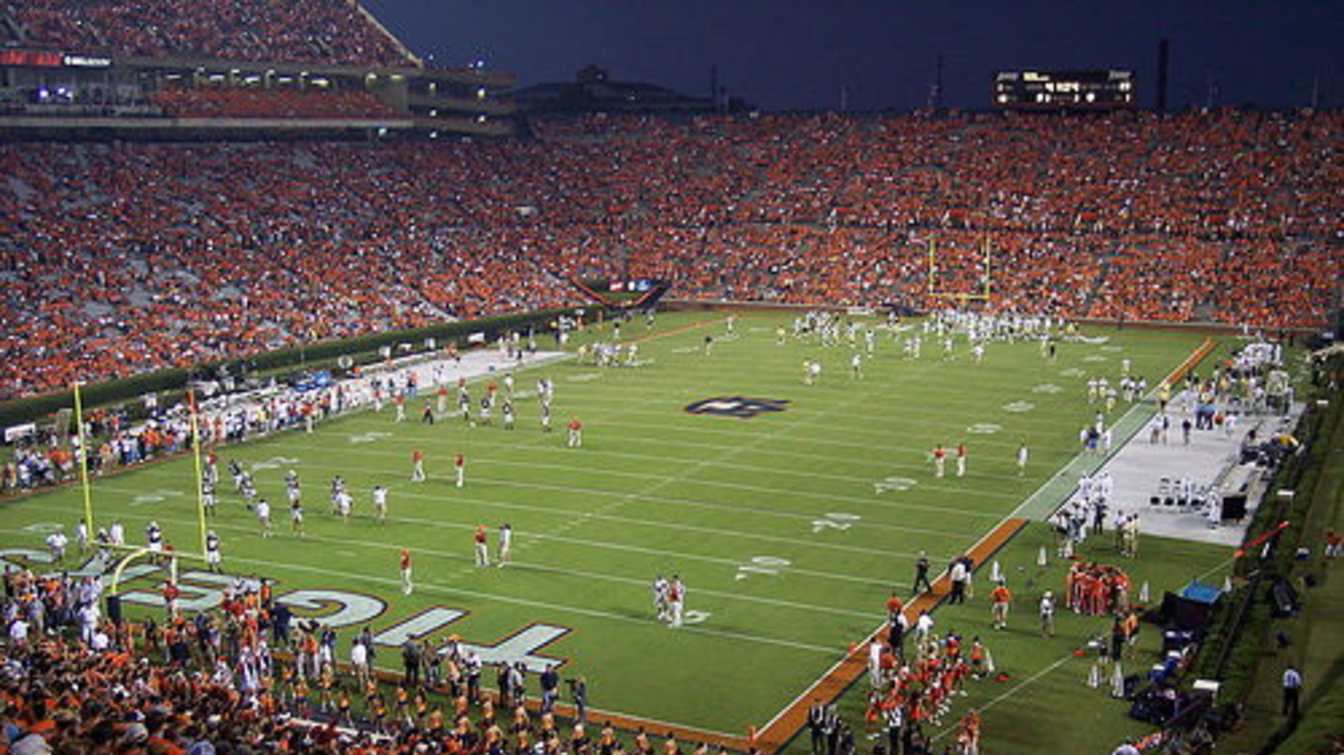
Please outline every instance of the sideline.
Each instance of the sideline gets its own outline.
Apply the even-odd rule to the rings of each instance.
[[[761,729],[759,745],[764,752],[776,752],[792,740],[805,725],[812,700],[817,699],[829,702],[839,697],[851,685],[867,672],[867,644],[886,630],[887,623],[883,622],[816,681],[801,693]],[[1028,520],[1021,518],[1007,518],[973,545],[967,552],[978,566],[983,566],[1020,531],[1028,524]],[[950,575],[945,571],[934,581],[932,591],[922,593],[904,607],[903,612],[913,625],[920,612],[934,609],[950,592]]]

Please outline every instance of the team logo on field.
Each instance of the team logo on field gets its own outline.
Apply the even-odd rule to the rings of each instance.
[[[762,413],[784,411],[789,400],[751,398],[739,396],[717,397],[705,399],[686,405],[685,411],[692,414],[704,414],[735,417],[744,419],[754,417]]]

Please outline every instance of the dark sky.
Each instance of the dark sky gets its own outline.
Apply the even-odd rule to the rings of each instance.
[[[576,70],[591,62],[610,69],[613,79],[650,81],[695,94],[708,93],[710,65],[718,64],[720,81],[733,94],[766,109],[836,109],[845,86],[850,109],[913,108],[925,104],[940,51],[944,57],[944,105],[986,108],[991,74],[997,69],[1128,68],[1137,71],[1142,103],[1153,103],[1158,38],[1171,39],[1170,104],[1204,103],[1210,79],[1216,83],[1215,103],[1297,107],[1310,101],[1314,77],[1319,77],[1321,105],[1344,106],[1344,2],[1296,2],[1292,0],[1250,0],[1086,3],[1061,0],[884,0],[365,0],[366,5],[416,52],[456,66],[480,57],[490,67],[515,72],[521,84],[572,79]]]

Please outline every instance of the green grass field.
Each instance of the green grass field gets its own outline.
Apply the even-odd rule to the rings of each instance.
[[[1062,344],[1057,361],[1045,361],[1035,343],[990,344],[984,365],[972,365],[963,338],[951,360],[927,338],[921,360],[905,359],[884,330],[860,380],[849,376],[850,348],[774,342],[781,315],[740,317],[735,338],[720,338],[709,357],[699,348],[706,334],[725,335],[720,314],[664,314],[650,331],[640,321],[625,326],[624,340],[641,339],[642,368],[605,370],[564,361],[519,375],[519,387],[530,389],[540,373],[554,378],[556,433],[540,433],[535,400],[520,400],[518,429],[471,428],[451,419],[431,427],[365,412],[328,422],[311,435],[293,432],[219,452],[253,465],[260,493],[275,504],[276,537],[261,540],[253,518],[224,479],[214,528],[222,538],[226,572],[267,575],[311,613],[354,623],[341,632],[343,657],[351,635],[367,621],[377,633],[419,615],[415,631],[455,632],[474,644],[552,640],[534,653],[564,660],[563,676],[587,675],[593,707],[736,735],[770,719],[884,619],[883,601],[892,588],[908,591],[917,553],[926,549],[939,568],[1014,511],[1040,515],[1057,472],[1078,455],[1077,431],[1093,417],[1083,386],[1089,374],[1118,379],[1123,357],[1154,386],[1203,341],[1195,334],[1108,329],[1106,345]],[[119,518],[137,543],[152,517],[182,551],[197,543],[192,460],[186,457],[94,481],[94,508],[100,524]],[[1005,698],[986,716],[986,741],[994,752],[1038,752],[1041,733],[1022,728],[1040,704],[1069,706],[1083,677],[1051,665],[1069,648],[1067,619],[1056,643],[1034,642],[1023,607],[1024,632],[993,652],[1021,680],[1045,670],[1039,688],[1053,693]],[[24,562],[53,523],[71,529],[83,508],[77,486],[7,502],[0,540],[9,561]],[[1155,583],[1173,587],[1223,558],[1216,550],[1171,543],[1140,560]],[[673,631],[653,619],[649,582],[655,574],[680,574],[689,589],[689,625]],[[514,526],[514,563],[507,569],[475,569],[470,534],[479,523],[494,531],[504,521]],[[703,398],[738,397],[786,400],[785,409],[748,419],[687,413],[684,407]],[[934,443],[969,444],[969,475],[936,480],[927,456]],[[290,537],[282,476],[291,467],[303,478],[308,537]],[[348,524],[326,514],[328,481],[340,473],[356,497],[356,516]],[[403,545],[415,553],[416,590],[409,598],[400,594],[396,555]],[[1026,531],[1001,556],[1005,563],[1034,562],[1039,532]],[[372,522],[368,490],[378,482],[391,488],[389,524]],[[989,612],[982,603],[941,613],[969,629]],[[583,449],[565,449],[563,425],[573,415],[585,422]],[[1137,427],[1152,409],[1121,404],[1110,420]],[[825,364],[820,385],[803,386],[801,363],[811,357]],[[410,483],[410,454],[424,449],[429,482]],[[453,487],[451,457],[459,450],[468,456],[466,487]],[[1027,474],[1019,478],[1013,456],[1023,439],[1032,451]],[[126,586],[148,600],[155,592],[152,574]],[[330,591],[368,596],[340,608]],[[1108,717],[1121,710],[1088,690]],[[452,616],[435,608],[463,614],[438,628],[432,620]],[[1005,690],[984,690],[980,704]]]

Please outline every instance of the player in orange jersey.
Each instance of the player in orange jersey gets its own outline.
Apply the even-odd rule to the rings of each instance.
[[[413,592],[412,575],[412,559],[410,551],[406,548],[402,548],[400,552],[400,571],[402,583],[403,594],[408,596]]]

